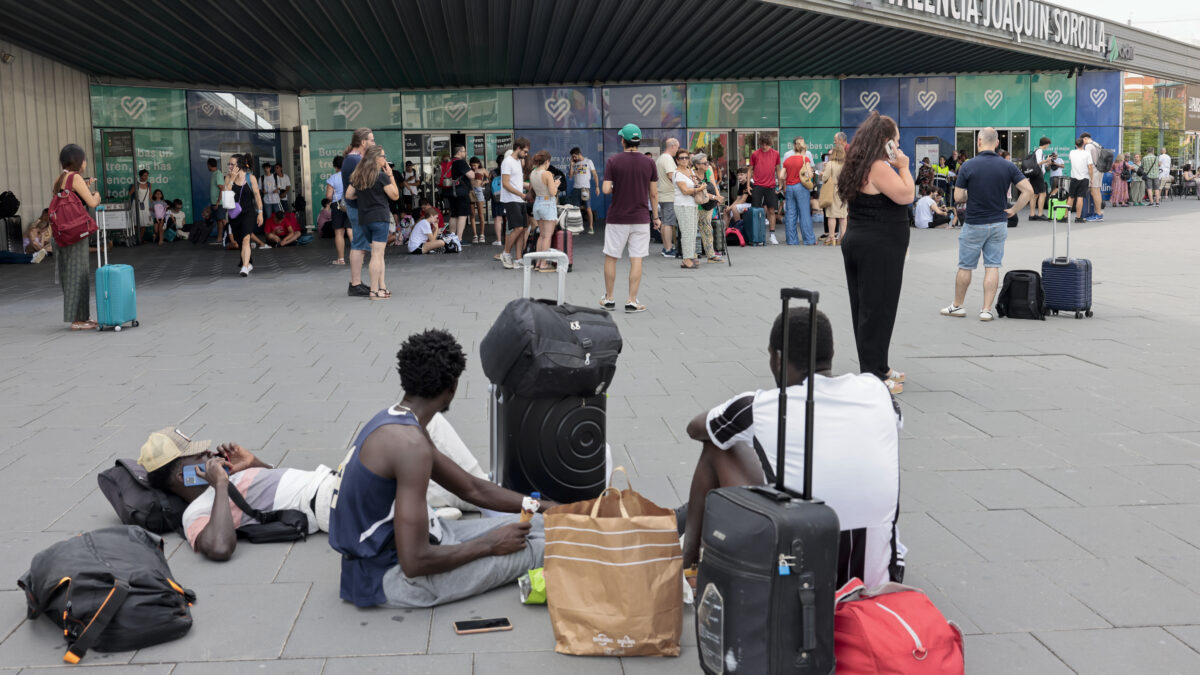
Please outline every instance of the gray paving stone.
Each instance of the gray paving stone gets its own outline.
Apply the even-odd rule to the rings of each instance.
[[[555,643],[546,606],[528,606],[519,604],[517,585],[513,583],[478,596],[435,608],[432,613],[432,621],[428,634],[428,654],[471,653],[492,655],[507,652],[553,651]],[[514,628],[510,631],[463,635],[457,635],[452,628],[455,620],[481,619],[507,616]]]
[[[999,469],[1010,469],[1044,467],[1060,467],[1070,465],[1067,461],[1060,457],[1043,449],[1033,446],[1027,438],[1002,437],[982,439],[947,439],[946,442],[955,447],[961,448],[984,468]]]
[[[986,508],[957,487],[954,483],[956,474],[966,472],[913,471],[902,470],[900,482],[901,513],[913,511],[951,511],[982,510]]]
[[[1178,555],[1168,556],[1142,555],[1139,559],[1177,582],[1182,584],[1194,592],[1200,593],[1200,575],[1196,574],[1200,567],[1200,549]]]
[[[1053,507],[1074,506],[1075,502],[1052,488],[1038,481],[1025,472],[1013,470],[983,470],[979,471],[939,472],[942,477],[990,509],[1007,509],[1046,506]]]
[[[321,656],[356,656],[425,653],[429,644],[430,610],[400,610],[383,608],[361,609],[342,601],[339,596],[339,585],[336,578],[323,583],[314,583],[287,641],[283,656],[290,658]]]
[[[1044,560],[1067,560],[1093,557],[1090,553],[1023,511],[1015,510],[951,513],[931,513],[932,518],[985,559],[991,561]],[[934,556],[941,558],[940,548]]]
[[[1032,515],[1098,557],[1135,556],[1179,556],[1199,552],[1200,550],[1169,532],[1149,524],[1137,516],[1134,508],[1113,506],[1057,509],[1037,509],[1031,511]]]
[[[550,652],[495,653],[477,658],[474,671],[475,675],[506,675],[517,672],[568,672],[580,675],[620,675],[625,672],[622,668],[622,663],[633,659],[606,658],[602,657],[578,657]],[[664,659],[654,659],[659,662]]]
[[[1106,439],[1126,438],[1128,434],[1050,434],[1026,439],[1031,445],[1045,450],[1061,458],[1071,465],[1082,467],[1139,465],[1151,463],[1147,458],[1128,449],[1112,444],[1105,443]]]
[[[1027,633],[1008,633],[985,635],[967,635],[965,641],[966,671],[974,675],[1069,675],[1075,673],[1042,644]]]
[[[94,672],[100,675],[166,675],[176,672],[172,670],[174,664],[163,664],[141,665],[125,664],[118,665],[85,666],[89,673]],[[55,672],[69,672],[73,670],[78,670],[78,666],[71,666],[61,665],[56,667],[48,668],[41,667],[21,669],[19,673],[27,675],[34,675],[38,673]],[[90,651],[87,659],[80,664],[88,664],[94,656]],[[10,671],[6,669],[0,672],[18,672],[14,670]]]
[[[1127,470],[1137,467],[1122,468],[1119,472],[1109,467],[1076,467],[1072,468],[1052,468],[1030,469],[1026,472],[1053,489],[1065,495],[1079,504],[1087,506],[1152,504],[1170,502],[1168,497],[1126,477]]]
[[[270,661],[218,661],[203,663],[194,662],[177,664],[170,673],[174,675],[224,675],[235,672],[250,675],[322,675],[323,671],[328,672],[324,659],[285,659]]]
[[[167,560],[179,583],[193,589],[210,588],[229,582],[230,569],[238,569],[237,582],[248,584],[270,583],[277,575],[292,547],[307,545],[311,542],[302,542],[274,544],[253,544],[240,539],[232,557],[224,563],[216,563],[195,552],[187,542],[183,541]]]
[[[392,675],[399,672],[408,675],[470,675],[473,671],[473,654],[438,654],[436,655],[414,655],[371,657],[331,658],[326,661],[322,675]],[[486,654],[481,659],[489,658]]]
[[[1131,673],[1153,673],[1165,675],[1184,675],[1200,671],[1200,655],[1160,628],[1118,628],[1105,630],[1057,631],[1036,632],[1035,636],[1075,671],[1092,675],[1127,675]]]
[[[1078,561],[1056,560],[1037,561],[1029,565],[1098,613],[1115,626],[1180,625],[1200,623],[1200,595],[1180,586],[1172,580],[1140,561],[1128,558],[1110,558]],[[1154,602],[1146,602],[1146,598],[1154,598]]]
[[[900,540],[908,548],[907,561],[909,569],[918,569],[924,564],[942,564],[963,561],[979,562],[983,560],[982,556],[928,514],[920,512],[902,513],[899,520]]]
[[[133,658],[134,663],[224,660],[258,660],[279,658],[309,589],[309,584],[235,584],[193,588],[198,598],[192,608],[194,623],[188,634],[178,640],[139,650]]]
[[[1188,645],[1194,650],[1200,652],[1200,625],[1192,626],[1178,626],[1165,628],[1167,631]]]
[[[1166,497],[1170,502],[1186,502],[1200,495],[1200,466],[1186,465],[1157,465],[1155,466],[1144,466],[1126,467],[1121,470],[1122,475]]]

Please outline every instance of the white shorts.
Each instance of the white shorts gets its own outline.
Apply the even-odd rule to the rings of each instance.
[[[629,258],[643,258],[648,256],[650,240],[650,224],[628,225],[607,223],[605,227],[605,240],[603,252],[606,256],[621,258],[627,246]]]

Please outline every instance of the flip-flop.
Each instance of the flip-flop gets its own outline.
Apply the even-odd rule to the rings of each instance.
[[[331,262],[332,265],[345,265],[346,263],[344,259],[337,259]]]

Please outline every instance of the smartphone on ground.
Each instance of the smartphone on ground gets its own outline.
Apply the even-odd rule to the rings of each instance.
[[[456,621],[454,623],[455,632],[460,635],[512,630],[512,626],[508,618],[494,618],[487,619]]]

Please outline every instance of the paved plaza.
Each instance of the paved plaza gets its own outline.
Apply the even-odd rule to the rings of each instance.
[[[979,323],[982,274],[975,276],[965,320],[937,314],[952,298],[957,231],[913,231],[891,363],[905,373],[900,532],[909,549],[907,582],[922,588],[965,631],[969,674],[1200,673],[1200,334],[1197,201],[1174,201],[1159,208],[1109,209],[1106,222],[1077,226],[1071,252],[1094,260],[1095,317]],[[25,621],[25,601],[15,582],[37,551],[76,532],[118,524],[94,477],[119,457],[134,457],[150,431],[172,424],[199,438],[241,443],[269,462],[305,469],[338,463],[363,422],[400,396],[393,355],[406,335],[429,326],[449,329],[462,341],[470,359],[449,418],[487,467],[486,382],[477,357],[479,342],[505,302],[520,293],[520,274],[492,262],[495,246],[472,246],[460,255],[388,256],[390,302],[346,297],[347,267],[333,267],[328,239],[309,247],[256,252],[253,276],[239,279],[235,254],[185,243],[114,250],[111,259],[137,268],[140,327],[117,332],[76,334],[66,330],[52,264],[0,267],[0,673],[61,665],[63,639],[48,620]],[[679,659],[585,659],[556,655],[546,608],[520,606],[516,585],[431,611],[360,610],[338,599],[339,559],[320,533],[296,544],[240,545],[229,563],[207,562],[174,535],[166,537],[169,561],[178,580],[198,593],[193,628],[184,639],[135,652],[87,654],[84,664],[101,672],[317,674],[384,673],[698,673],[692,621],[686,618]],[[744,390],[771,387],[765,344],[782,285],[818,289],[836,334],[835,372],[857,371],[841,257],[837,248],[734,249],[732,267],[710,264],[693,273],[657,256],[647,260],[640,315],[614,315],[626,342],[609,400],[608,436],[617,462],[629,468],[635,488],[664,506],[676,506],[686,494],[698,448],[683,432],[690,417]],[[600,236],[580,235],[567,293],[571,302],[592,307],[602,292]],[[1037,268],[1050,251],[1050,223],[1023,223],[1010,233],[1004,269]],[[457,637],[452,620],[510,616],[514,631]],[[616,296],[623,301],[626,263],[621,264]],[[549,296],[553,276],[534,279]]]

